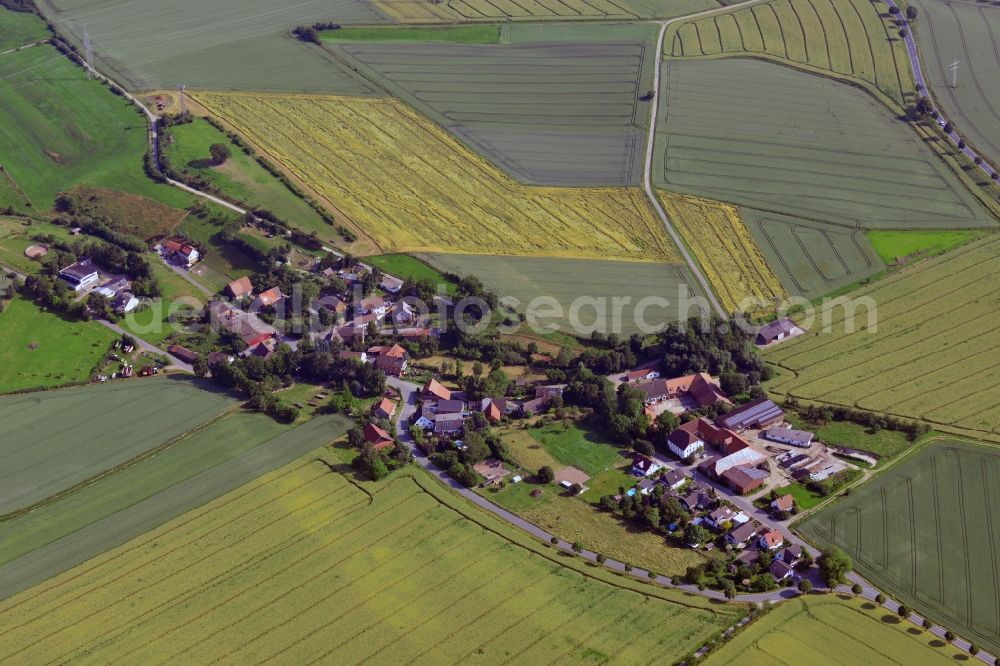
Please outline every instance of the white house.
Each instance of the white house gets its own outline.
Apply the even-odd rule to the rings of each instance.
[[[636,476],[652,476],[661,469],[661,465],[654,460],[644,455],[636,455],[633,460],[632,471]]]
[[[669,434],[668,439],[668,447],[673,454],[679,458],[683,459],[692,456],[705,448],[705,444],[698,430],[700,420],[696,419],[684,424]]]
[[[140,301],[130,291],[120,291],[115,297],[112,303],[112,306],[116,312],[124,314],[131,312],[139,305]]]
[[[59,277],[68,283],[74,291],[80,291],[93,284],[98,281],[99,277],[98,271],[93,265],[91,259],[87,258],[81,258],[80,260],[59,271]]]

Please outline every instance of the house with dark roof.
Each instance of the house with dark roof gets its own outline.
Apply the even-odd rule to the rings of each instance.
[[[726,536],[726,541],[737,548],[745,548],[757,533],[758,529],[752,522],[747,522],[734,527]]]
[[[191,350],[176,344],[172,344],[167,349],[168,353],[169,353],[182,361],[189,364],[193,364],[198,358],[198,354]]]
[[[96,267],[90,258],[85,257],[59,271],[59,277],[69,284],[74,291],[81,291],[99,280],[99,275]]]
[[[704,449],[704,441],[699,431],[700,420],[696,419],[685,423],[670,433],[667,439],[668,447],[673,454],[681,459],[687,458]]]
[[[795,566],[802,560],[803,554],[803,550],[801,546],[796,544],[792,544],[786,546],[776,554],[775,559],[779,559],[791,566]]]
[[[453,435],[460,434],[464,428],[464,416],[460,413],[451,413],[447,414],[438,414],[434,421],[434,433],[437,435]]]
[[[637,382],[632,386],[643,394],[644,403],[650,405],[665,401],[671,397],[666,380],[660,379],[655,379],[651,380]]]
[[[661,469],[661,465],[653,459],[645,455],[637,454],[633,457],[632,468],[633,475],[640,476],[651,476]]]
[[[661,477],[660,476],[659,482],[666,486],[668,490],[677,490],[687,481],[688,477],[678,470],[671,469],[667,469]]]
[[[389,293],[395,294],[399,292],[404,284],[403,280],[387,274],[383,274],[383,277],[379,285],[383,290]]]
[[[438,400],[434,405],[434,410],[436,414],[462,414],[465,410],[465,402],[461,400],[448,399],[450,400]]]
[[[725,414],[719,416],[717,422],[720,426],[736,432],[740,432],[752,428],[767,428],[784,420],[784,412],[772,400],[765,398],[758,399],[737,407]]]
[[[794,322],[786,317],[783,317],[760,327],[756,337],[756,344],[760,346],[765,346],[788,338],[804,332],[796,326]]]
[[[777,583],[781,583],[794,575],[794,571],[793,567],[778,559],[774,559],[769,568],[770,573]]]

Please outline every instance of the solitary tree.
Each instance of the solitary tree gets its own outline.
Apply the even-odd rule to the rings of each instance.
[[[551,544],[556,545],[560,542],[559,541],[558,537],[554,536],[552,538],[551,536],[550,542]]]
[[[551,466],[546,465],[539,468],[537,475],[538,481],[541,483],[551,483],[554,479],[554,472]]]
[[[855,583],[852,587],[851,589],[852,593],[856,595],[860,595],[863,591],[863,589],[861,585],[857,583]]]
[[[804,594],[808,594],[813,590],[813,586],[811,582],[807,579],[802,579],[798,585],[798,589],[800,593]]]
[[[980,649],[975,643],[971,643],[969,647],[968,651],[970,655],[975,656],[979,653]]]
[[[842,584],[846,581],[847,573],[852,569],[852,562],[849,556],[840,549],[834,546],[824,550],[818,559],[819,571],[824,581],[831,587]]]
[[[572,550],[576,553],[582,553],[583,549],[583,545],[578,541],[575,541],[572,545]]]
[[[606,557],[603,553],[598,553],[595,558],[596,562],[600,564],[604,564],[605,563],[607,558]]]
[[[928,618],[924,618],[922,624],[923,628],[926,630],[930,630],[933,626],[933,622]]]
[[[214,164],[219,165],[223,164],[231,155],[229,148],[225,145],[221,143],[213,143],[209,149],[210,155]]]
[[[916,19],[918,15],[918,9],[912,5],[907,7],[906,12],[906,16],[909,21],[912,21]]]
[[[880,593],[876,595],[875,601],[880,605],[884,604],[885,602],[885,596]]]
[[[954,641],[956,637],[954,633],[950,630],[949,630],[945,632],[945,637],[947,641],[952,642]]]
[[[908,606],[902,603],[897,610],[898,615],[902,618],[906,619],[911,615],[912,609]]]

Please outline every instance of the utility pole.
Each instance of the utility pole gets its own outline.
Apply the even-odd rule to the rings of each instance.
[[[85,56],[87,67],[87,75],[88,79],[93,78],[93,51],[91,41],[86,26],[83,27],[82,42],[85,52]]]
[[[186,109],[185,96],[185,84],[182,83],[177,85],[177,89],[179,92],[179,98],[180,110],[181,114],[184,114]]]
[[[957,88],[958,82],[958,69],[961,61],[955,60],[949,67],[951,74],[951,88]]]

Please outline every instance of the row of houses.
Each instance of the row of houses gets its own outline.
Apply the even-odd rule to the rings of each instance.
[[[103,284],[99,284],[102,277],[97,267],[90,258],[84,257],[59,271],[58,277],[67,283],[73,291],[80,292],[92,287],[92,293],[96,293],[109,299],[113,310],[121,314],[126,314],[135,310],[141,302],[131,291],[131,282],[125,277],[113,277]]]
[[[644,395],[644,402],[648,406],[663,402],[667,400],[689,398],[700,407],[710,406],[721,402],[731,404],[728,398],[722,391],[718,384],[706,373],[699,373],[671,379],[665,379],[659,378],[659,373],[651,370],[631,371],[626,375],[632,386]],[[633,375],[636,379],[632,380]]]
[[[495,424],[506,418],[534,414],[544,410],[553,398],[562,396],[565,385],[560,384],[535,387],[535,398],[528,400],[516,400],[505,397],[487,397],[477,401],[468,401],[463,391],[451,391],[435,379],[431,379],[423,388],[420,395],[421,401],[421,411],[413,423],[426,431],[432,431],[435,435],[452,437],[460,435],[464,430],[465,421],[475,413],[482,413],[488,423]]]
[[[162,241],[157,247],[162,257],[169,262],[178,265],[189,268],[196,264],[200,259],[200,253],[198,249],[192,245],[188,243],[186,239],[176,237]]]

